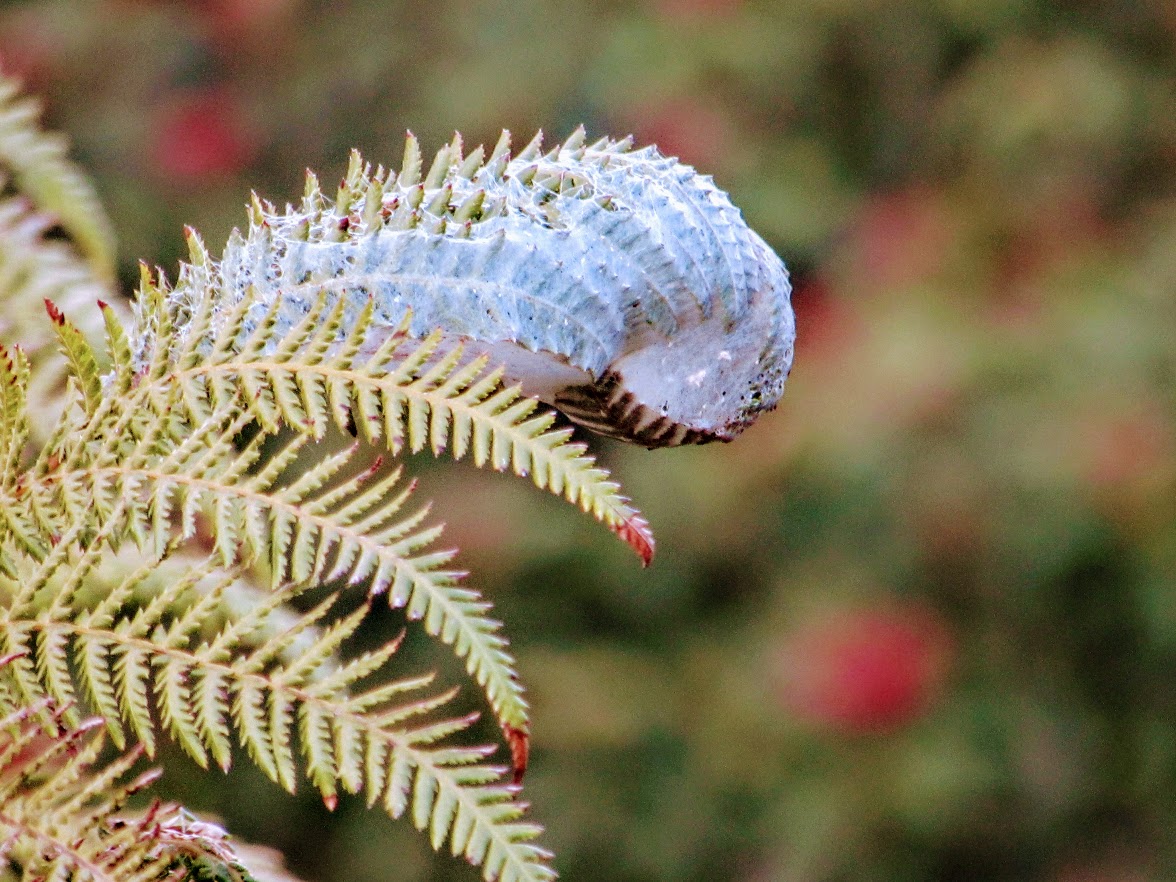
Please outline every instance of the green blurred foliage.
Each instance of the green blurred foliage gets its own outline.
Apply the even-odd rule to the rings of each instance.
[[[405,128],[437,146],[457,127],[475,144],[509,126],[522,141],[538,126],[561,138],[582,120],[593,134],[632,132],[712,174],[794,270],[799,328],[796,365],[783,406],[732,445],[653,453],[591,439],[658,530],[660,556],[648,572],[576,512],[514,480],[450,464],[420,463],[449,537],[508,625],[535,708],[534,760],[525,785],[567,880],[1025,880],[1122,882],[1176,878],[1176,7],[1164,0],[756,0],[325,2],[306,0],[44,0],[0,8],[0,64],[23,75],[96,177],[117,224],[128,291],[138,258],[174,268],[186,222],[217,243],[238,223],[250,187],[278,203],[296,197],[305,166],[331,180],[355,145],[375,161],[398,164]],[[247,836],[280,846],[308,879],[473,879],[470,869],[432,855],[413,832],[347,802],[331,817],[308,793],[289,801],[245,764],[224,781],[173,762],[170,786]],[[405,669],[453,667],[410,638]]]

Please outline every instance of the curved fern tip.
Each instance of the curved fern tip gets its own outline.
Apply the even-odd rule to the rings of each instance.
[[[148,770],[140,775],[127,785],[126,789],[128,793],[134,793],[151,786],[162,778],[163,774],[163,770],[159,768],[154,768]],[[142,753],[135,747],[128,753],[135,754]],[[99,720],[100,726],[103,722]]]
[[[49,317],[57,325],[63,325],[65,321],[64,315],[61,311],[50,298],[44,298],[44,304]]]
[[[655,555],[656,545],[652,529],[647,520],[640,513],[635,513],[615,523],[609,525],[611,530],[637,553],[641,560],[643,568],[650,566]]]
[[[521,784],[527,770],[529,758],[530,736],[529,730],[526,726],[516,727],[509,724],[503,724],[502,728],[511,752],[512,776],[512,783],[517,786]]]

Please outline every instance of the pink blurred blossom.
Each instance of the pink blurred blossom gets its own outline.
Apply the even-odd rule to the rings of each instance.
[[[955,246],[956,236],[951,217],[938,194],[932,190],[915,186],[904,190],[876,196],[864,207],[857,220],[854,238],[858,271],[871,290],[881,290],[905,288],[933,278],[941,271]]]
[[[155,174],[178,186],[191,186],[230,178],[243,170],[255,156],[256,148],[244,110],[234,96],[221,88],[171,94],[156,110],[151,128],[149,160]]]
[[[0,36],[0,72],[18,79],[30,95],[49,91],[49,85],[62,60],[62,53],[67,50],[60,34],[46,22],[39,10],[29,8],[6,18]]]
[[[921,605],[894,605],[841,609],[804,623],[786,638],[778,656],[778,698],[785,709],[807,724],[846,734],[860,734],[894,730],[923,714],[941,691],[953,649],[946,627],[935,613]]]
[[[623,122],[632,129],[639,145],[655,142],[664,154],[674,156],[706,173],[710,173],[728,161],[733,151],[735,132],[733,122],[715,101],[708,101],[696,96],[679,96],[638,106],[624,114]]]
[[[744,0],[653,0],[652,7],[659,17],[671,21],[727,17],[738,14],[745,6]]]

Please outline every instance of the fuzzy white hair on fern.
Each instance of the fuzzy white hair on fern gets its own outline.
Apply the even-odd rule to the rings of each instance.
[[[220,263],[184,267],[171,297],[191,299],[196,290],[215,291],[215,314],[228,315],[248,290],[256,300],[245,333],[278,301],[276,336],[299,322],[325,292],[356,315],[370,300],[378,326],[393,334],[406,321],[413,337],[441,329],[447,339],[506,367],[506,378],[594,431],[652,447],[731,439],[779,401],[791,366],[795,331],[787,270],[711,179],[650,147],[633,151],[629,140],[603,139],[589,146],[580,128],[565,143],[543,153],[541,133],[513,158],[507,131],[487,158],[480,148],[463,157],[461,135],[442,148],[424,175],[417,140],[410,133],[400,173],[374,169],[355,155],[334,199],[327,197],[311,173],[301,203],[281,212],[255,198],[247,232],[232,235]]]

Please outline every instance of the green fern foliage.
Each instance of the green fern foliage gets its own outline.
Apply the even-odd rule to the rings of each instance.
[[[503,629],[483,595],[467,584],[400,465],[383,460],[423,449],[522,476],[589,512],[629,543],[647,564],[654,548],[648,525],[580,443],[482,356],[475,358],[443,333],[410,334],[411,315],[397,329],[378,319],[371,299],[340,296],[339,285],[317,287],[297,320],[224,271],[194,231],[175,285],[144,267],[129,326],[102,293],[112,251],[101,212],[92,211],[93,193],[64,158],[60,143],[37,129],[35,107],[0,78],[0,162],[38,208],[0,200],[0,291],[22,310],[36,297],[42,325],[22,348],[23,324],[0,328],[0,683],[0,734],[0,812],[9,862],[35,879],[255,879],[205,830],[171,807],[114,820],[125,798],[151,778],[118,785],[140,753],[156,756],[162,739],[174,742],[201,767],[226,769],[244,756],[288,792],[307,781],[330,807],[350,793],[419,828],[433,844],[480,866],[485,880],[544,882],[556,874],[519,797],[530,729],[528,706]],[[511,765],[490,762],[495,748],[469,744],[467,731],[478,714],[452,707],[457,691],[402,669],[396,636],[358,653],[356,635],[383,599],[454,652],[483,694],[509,746]],[[355,234],[380,221],[367,209],[354,225],[338,223],[382,177],[356,157],[335,201],[327,200],[308,178],[304,243]],[[289,246],[266,229],[300,225],[255,198],[245,236],[254,250]],[[62,223],[98,271],[44,235],[51,222]],[[104,738],[121,753],[109,767],[90,769]],[[412,140],[402,178],[420,175]],[[53,423],[39,408],[53,398]]]
[[[116,816],[129,797],[159,777],[153,771],[125,781],[140,752],[131,750],[104,767],[93,768],[103,745],[100,720],[89,720],[72,729],[59,728],[60,715],[48,715],[49,730],[35,719],[48,711],[45,703],[29,705],[0,722],[0,809],[0,858],[9,869],[0,873],[0,879],[73,879],[97,882],[149,882],[153,880],[185,878],[173,873],[173,854],[158,845],[156,810],[129,822]],[[20,876],[9,874],[17,867]]]
[[[101,715],[118,746],[131,737],[150,754],[156,750],[158,732],[165,732],[199,763],[230,767],[236,742],[269,777],[291,792],[296,788],[300,768],[331,806],[341,791],[364,794],[370,805],[380,804],[392,817],[406,816],[439,847],[448,841],[453,852],[483,866],[487,879],[524,880],[552,878],[545,851],[532,842],[541,828],[523,820],[516,787],[501,782],[505,769],[484,762],[488,749],[440,743],[468,726],[474,716],[433,719],[432,713],[451,699],[455,691],[426,693],[431,676],[373,683],[393,656],[399,640],[343,661],[339,652],[370,612],[367,602],[344,614],[335,614],[338,593],[332,593],[300,615],[281,633],[254,645],[250,639],[278,609],[284,609],[309,586],[283,582],[260,603],[210,633],[207,624],[225,615],[224,595],[234,581],[214,555],[141,603],[134,602],[154,568],[150,559],[116,585],[83,589],[82,573],[92,570],[92,551],[68,560],[46,581],[46,567],[26,559],[16,578],[0,578],[0,590],[11,599],[0,630],[3,651],[12,658],[4,686],[27,708],[45,694],[67,707],[84,700]],[[297,655],[282,652],[302,634],[312,638]]]
[[[531,477],[537,486],[563,496],[607,525],[649,562],[654,550],[649,526],[580,443],[571,441],[571,429],[552,430],[556,417],[515,388],[502,386],[500,371],[487,372],[487,358],[465,359],[461,347],[443,347],[440,331],[420,341],[407,336],[408,318],[397,333],[388,334],[374,323],[371,300],[353,316],[344,298],[331,299],[325,290],[298,324],[280,334],[280,299],[264,308],[250,290],[239,296],[226,290],[216,265],[198,235],[189,232],[190,263],[182,270],[182,295],[144,272],[138,301],[139,369],[149,380],[137,395],[143,399],[159,398],[162,387],[179,384],[190,419],[200,419],[226,399],[237,396],[268,431],[282,424],[320,439],[331,422],[398,453],[402,448],[471,458],[476,465]],[[134,374],[130,364],[116,366],[124,378]]]
[[[7,168],[14,178],[18,190],[29,197],[37,207],[48,214],[69,233],[104,280],[113,279],[115,248],[113,228],[89,179],[68,159],[65,139],[58,135],[45,133],[39,126],[40,108],[37,101],[22,94],[19,83],[12,78],[0,75],[0,167]]]
[[[247,637],[304,591],[326,581],[363,582],[455,648],[485,692],[518,757],[528,724],[525,701],[497,622],[487,617],[489,606],[445,567],[452,553],[426,551],[438,530],[421,526],[426,509],[402,513],[410,492],[396,471],[381,476],[373,463],[357,468],[358,444],[300,472],[291,467],[315,434],[311,421],[286,442],[274,445],[259,411],[241,404],[248,382],[180,385],[149,366],[135,381],[126,339],[118,320],[108,319],[110,372],[100,377],[97,358],[66,318],[50,308],[72,369],[71,402],[59,430],[29,469],[10,468],[0,489],[0,510],[9,529],[1,548],[11,576],[5,587],[8,598],[2,648],[17,657],[9,672],[12,691],[24,705],[46,695],[71,706],[83,700],[103,716],[117,744],[132,738],[153,753],[160,728],[200,763],[228,767],[235,742],[275,781],[293,790],[299,765],[330,804],[341,790],[364,793],[395,817],[407,813],[438,847],[448,839],[454,852],[483,865],[488,878],[547,879],[546,853],[532,842],[540,828],[523,820],[513,785],[500,783],[505,769],[480,763],[485,749],[432,745],[468,725],[470,717],[408,724],[441,705],[448,694],[388,707],[389,698],[423,686],[423,681],[357,688],[389,660],[395,645],[333,669],[341,646],[362,620],[366,607],[331,622],[291,661],[283,650],[331,616],[332,596],[271,639],[246,651]],[[247,560],[265,562],[273,587],[265,602],[250,608],[214,637],[200,632]],[[213,555],[152,597],[142,582],[201,524],[212,534]],[[153,557],[89,605],[98,560],[128,541]],[[8,409],[20,415],[28,369],[19,353],[2,352],[0,368]],[[460,362],[452,357],[426,369],[428,355],[409,354],[405,377],[435,371],[428,383],[444,393]],[[6,458],[16,460],[26,437],[15,420]],[[455,387],[477,384],[484,366],[477,362]],[[148,599],[131,614],[122,607],[144,593]],[[280,410],[272,427],[285,425]]]
[[[359,448],[327,458],[295,479],[286,473],[318,428],[304,421],[306,433],[277,448],[267,447],[269,436],[264,430],[238,449],[238,436],[255,415],[280,427],[283,415],[241,405],[241,400],[277,400],[282,383],[259,386],[245,370],[241,382],[227,386],[214,382],[150,383],[150,375],[120,398],[102,395],[94,356],[63,316],[56,316],[74,370],[76,395],[72,430],[60,433],[29,474],[14,475],[0,489],[0,515],[29,554],[42,555],[67,528],[64,511],[80,533],[106,536],[116,547],[127,533],[158,555],[169,545],[176,523],[182,538],[192,537],[204,508],[222,564],[232,565],[243,545],[251,558],[268,561],[272,580],[364,582],[373,594],[387,593],[393,607],[405,607],[411,619],[422,619],[426,630],[454,647],[486,694],[504,730],[526,734],[528,723],[526,704],[498,622],[488,617],[489,605],[474,591],[459,585],[459,572],[448,568],[453,552],[431,550],[440,528],[422,526],[426,507],[401,515],[411,491],[398,485],[399,471],[378,478],[370,467],[343,479]],[[17,404],[23,400],[18,363],[0,349],[0,380]],[[119,325],[111,322],[111,358],[128,358]],[[130,384],[130,367],[124,360],[107,381],[116,386]],[[25,436],[15,435],[10,449],[22,448]],[[147,420],[153,406],[158,418]]]

